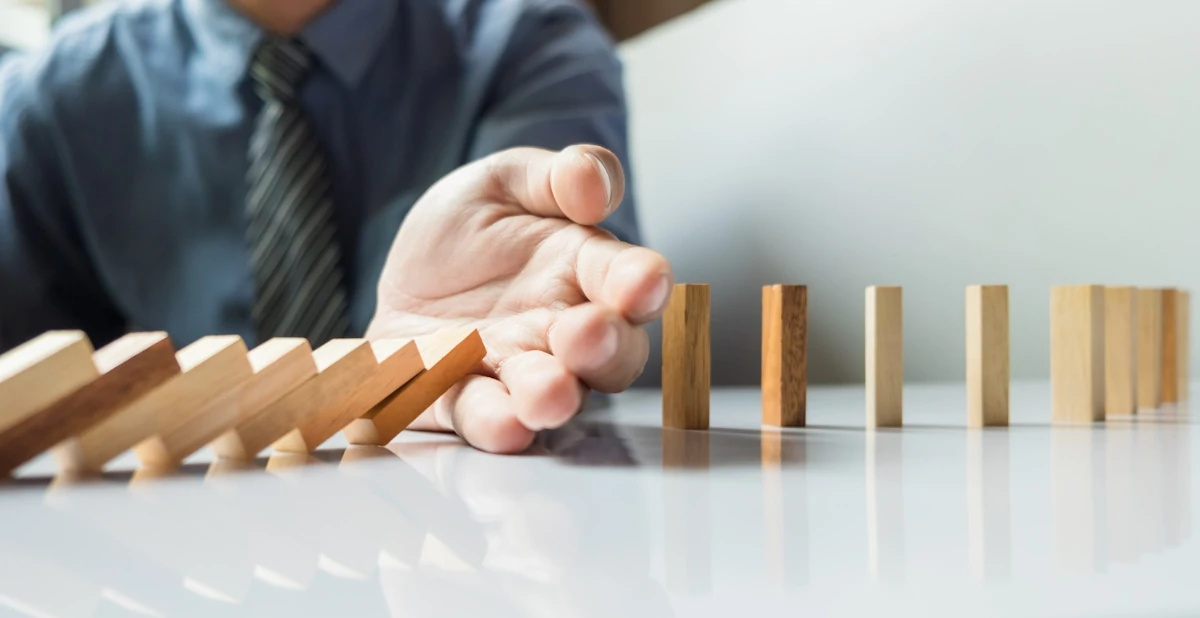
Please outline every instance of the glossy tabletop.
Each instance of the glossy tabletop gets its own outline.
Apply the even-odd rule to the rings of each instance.
[[[331,444],[311,458],[266,458],[246,467],[208,463],[203,455],[173,476],[155,478],[129,472],[136,460],[126,455],[99,481],[54,480],[49,459],[36,460],[0,489],[0,615],[77,616],[748,616],[769,615],[1008,616],[1184,616],[1200,612],[1200,547],[1194,538],[1193,437],[1197,430],[1185,410],[1170,408],[1088,426],[1050,426],[1047,384],[1013,384],[1011,428],[966,430],[963,386],[906,386],[904,429],[865,432],[862,388],[810,388],[807,429],[762,429],[757,389],[715,390],[709,432],[662,431],[659,392],[622,394],[563,429],[545,434],[526,456],[483,455],[448,436],[407,432],[385,450]]]

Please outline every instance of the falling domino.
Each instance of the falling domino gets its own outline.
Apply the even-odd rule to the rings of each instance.
[[[1162,343],[1160,348],[1161,360],[1161,399],[1163,403],[1174,403],[1178,401],[1179,369],[1179,311],[1180,307],[1178,290],[1171,288],[1162,289],[1161,312]]]
[[[397,391],[386,398],[360,418],[353,421],[342,430],[349,444],[367,446],[382,446],[389,443],[456,383],[470,373],[485,358],[486,350],[479,332],[474,329],[448,329],[417,339],[417,346],[425,368]]]
[[[1138,317],[1137,312],[1137,289],[1130,287],[1106,287],[1105,292],[1105,335],[1106,415],[1124,415],[1135,414],[1137,407],[1137,371],[1136,358]]]
[[[668,307],[663,317],[662,372],[663,426],[667,428],[705,430],[709,428],[711,350],[710,345],[710,287],[705,284],[677,284],[673,289]]]
[[[1157,289],[1137,289],[1137,357],[1136,361],[1138,376],[1137,392],[1139,409],[1155,409],[1161,404],[1161,400],[1162,291]]]
[[[178,352],[176,358],[181,371],[151,391],[113,413],[109,417],[80,434],[61,443],[52,450],[63,473],[97,473],[113,458],[148,439],[154,439],[156,433],[173,428],[174,418],[189,418],[208,402],[233,388],[250,374],[245,345],[239,336],[212,336],[202,338]]]
[[[313,354],[318,375],[303,382],[295,389],[237,428],[237,433],[241,441],[240,456],[244,458],[254,458],[263,450],[295,428],[301,426],[329,406],[335,404],[347,393],[355,389],[377,370],[378,364],[369,342],[363,339],[335,339],[319,347]]]
[[[92,354],[99,377],[0,434],[0,474],[7,474],[57,444],[105,420],[108,416],[159,386],[180,371],[173,346],[166,333],[130,333]]]
[[[100,375],[92,359],[92,346],[85,334],[78,331],[50,331],[13,349],[0,357],[0,433],[94,380]]]
[[[385,339],[372,342],[371,347],[378,363],[376,371],[355,390],[344,397],[332,403],[299,427],[295,428],[273,444],[274,451],[300,453],[311,452],[356,419],[369,411],[384,399],[398,390],[425,368],[415,341],[409,340]]]
[[[902,426],[903,414],[903,335],[902,288],[897,286],[871,286],[866,289],[866,349],[865,353],[866,393],[866,424],[868,428]]]
[[[807,286],[774,285],[763,287],[762,310],[762,421],[764,425],[783,427],[804,427],[806,422],[806,402]]]
[[[1081,422],[1102,421],[1105,417],[1105,353],[1104,346],[1105,326],[1104,287],[1097,285],[1053,286],[1051,293],[1050,329],[1051,333],[1051,379],[1053,418],[1055,422]]]
[[[249,352],[249,360],[255,375],[240,388],[236,407],[237,417],[209,446],[218,457],[237,461],[252,458],[255,453],[247,453],[246,429],[256,426],[251,422],[258,418],[273,404],[308,380],[317,375],[317,367],[309,341],[302,338],[274,338],[263,343]]]
[[[966,289],[966,367],[968,402],[968,427],[1008,426],[1009,418],[1010,357],[1009,313],[1008,288],[1002,285],[973,286]]]

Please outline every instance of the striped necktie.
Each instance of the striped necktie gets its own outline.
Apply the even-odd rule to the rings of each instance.
[[[330,339],[346,336],[348,330],[346,293],[343,288],[340,253],[332,219],[333,199],[325,160],[316,136],[295,98],[313,60],[301,43],[291,39],[271,39],[262,44],[251,62],[250,73],[257,93],[264,101],[250,142],[247,198],[248,236],[255,290],[252,314],[261,339],[282,336],[308,337],[314,348]]]

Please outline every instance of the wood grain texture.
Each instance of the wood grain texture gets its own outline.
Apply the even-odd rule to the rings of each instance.
[[[1177,401],[1184,402],[1188,400],[1190,373],[1190,293],[1185,290],[1180,290],[1177,295],[1179,306],[1177,317],[1178,321],[1177,326],[1178,339],[1177,352],[1177,371],[1178,375],[1177,388]]]
[[[1137,290],[1132,287],[1106,287],[1105,292],[1105,329],[1106,415],[1124,415],[1135,414],[1137,407]]]
[[[273,444],[274,451],[301,453],[311,452],[352,422],[370,411],[383,400],[397,391],[424,369],[423,359],[414,340],[384,339],[371,342],[371,346],[378,363],[375,373],[356,389],[326,407],[307,422],[289,432]]]
[[[135,445],[134,451],[144,467],[159,469],[173,468],[211,439],[211,424],[221,422],[221,416],[213,414],[212,404],[219,404],[218,412],[223,415],[236,415],[236,392],[253,374],[246,347],[241,337],[225,335],[202,338],[196,344],[206,344],[207,348],[180,351],[179,363],[184,372],[160,392],[153,395],[141,405],[157,405],[157,427],[153,433]]]
[[[92,354],[99,377],[19,423],[0,433],[0,475],[9,474],[19,466],[63,441],[86,430],[160,385],[180,371],[175,355],[175,350],[167,334],[162,332],[128,334]]]
[[[250,420],[237,428],[241,441],[241,457],[252,458],[290,431],[308,422],[311,418],[355,389],[374,374],[378,364],[369,342],[364,339],[334,339],[317,349],[313,354],[318,375],[305,381]]]
[[[966,367],[969,427],[1007,426],[1009,422],[1010,360],[1009,304],[1008,287],[1003,285],[973,285],[966,288]]]
[[[417,339],[417,346],[425,369],[358,419],[346,426],[343,432],[349,444],[367,446],[382,446],[389,443],[453,386],[473,371],[485,357],[487,351],[477,329],[448,329]]]
[[[901,427],[903,420],[903,335],[902,288],[898,286],[871,286],[866,289],[865,336],[866,426],[870,428],[879,427]]]
[[[1179,308],[1178,291],[1174,288],[1163,288],[1162,293],[1161,308],[1162,312],[1161,325],[1162,332],[1161,357],[1161,399],[1163,403],[1173,403],[1178,401],[1178,383],[1180,376],[1178,363],[1179,337],[1178,323],[1179,319]]]
[[[1137,299],[1137,357],[1136,361],[1138,376],[1137,392],[1139,409],[1154,409],[1160,406],[1162,401],[1161,397],[1162,291],[1158,289],[1138,289],[1136,293]]]
[[[317,367],[309,341],[302,338],[272,338],[249,352],[249,359],[254,375],[239,389],[236,407],[237,416],[209,446],[218,457],[236,461],[252,458],[254,453],[248,453],[246,439],[253,436],[243,436],[243,429],[254,426],[251,421],[258,418],[273,404],[317,375]]]
[[[663,317],[662,378],[663,427],[704,430],[709,428],[711,355],[710,340],[710,287],[706,284],[677,284],[672,291],[669,304]]]
[[[1054,286],[1051,291],[1051,378],[1053,421],[1058,422],[1081,422],[1102,421],[1105,417],[1105,352],[1104,348],[1105,326],[1104,287],[1097,285]]]
[[[803,427],[806,423],[807,357],[807,286],[783,285],[772,285],[763,288],[762,305],[762,421],[764,425],[786,427]]]
[[[203,337],[175,354],[180,373],[169,378],[157,387],[128,403],[85,431],[57,445],[52,452],[64,474],[83,474],[100,472],[107,462],[172,424],[171,416],[189,417],[204,405],[237,385],[244,373],[238,365],[239,360],[245,362],[246,347],[239,336]]]
[[[99,373],[93,362],[91,343],[82,331],[52,331],[43,334],[0,355],[0,431],[4,431],[97,378]]]

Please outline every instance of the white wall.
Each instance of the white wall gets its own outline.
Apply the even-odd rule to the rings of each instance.
[[[1200,1],[1183,0],[722,0],[623,46],[632,111],[633,159],[647,240],[673,260],[681,280],[713,284],[713,381],[753,383],[759,378],[760,285],[792,281],[810,285],[810,380],[849,381],[862,378],[863,287],[872,284],[905,285],[906,378],[917,380],[955,380],[963,378],[963,286],[973,283],[1010,284],[1013,377],[1046,377],[1048,369],[1048,297],[1054,283],[1200,286]],[[656,381],[660,359],[654,355],[645,379]]]

